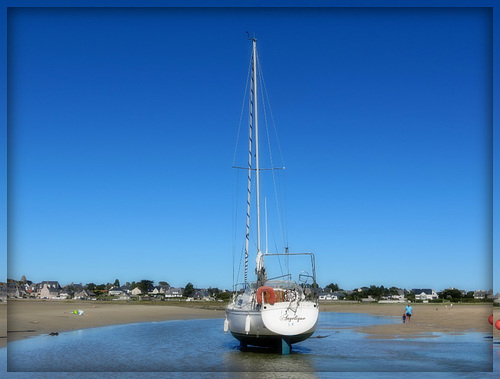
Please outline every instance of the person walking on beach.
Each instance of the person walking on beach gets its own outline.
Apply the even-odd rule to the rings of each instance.
[[[412,308],[409,301],[407,307],[406,305],[405,314],[406,312],[407,323],[410,324],[411,322],[412,310]]]

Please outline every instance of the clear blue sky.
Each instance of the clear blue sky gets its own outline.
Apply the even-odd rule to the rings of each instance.
[[[286,167],[288,241],[292,250],[315,252],[319,285],[334,282],[347,289],[371,284],[409,288],[428,287],[440,290],[451,286],[469,290],[491,288],[492,134],[492,10],[478,8],[396,9],[329,8],[313,9],[100,9],[16,8],[9,11],[8,47],[9,177],[9,238],[8,277],[18,279],[24,274],[32,281],[58,280],[62,283],[164,280],[175,286],[232,287],[234,172],[231,168],[251,46],[244,31],[255,32],[259,40],[259,52]],[[245,150],[240,151],[239,163],[246,160]]]

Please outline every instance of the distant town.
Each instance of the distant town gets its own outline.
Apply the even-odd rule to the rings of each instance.
[[[112,283],[103,284],[87,283],[73,283],[62,285],[57,281],[43,281],[35,284],[24,276],[19,280],[8,279],[6,283],[0,283],[0,301],[5,301],[9,298],[64,300],[72,299],[79,300],[119,300],[123,301],[146,300],[167,301],[172,300],[195,301],[217,301],[221,302],[229,300],[232,295],[232,291],[226,289],[212,288],[195,288],[192,283],[187,283],[185,287],[172,287],[165,281],[160,281],[156,284],[150,280],[141,280],[137,282],[127,282],[123,284],[117,279]],[[500,293],[493,294],[493,290],[469,290],[453,288],[448,288],[438,292],[430,288],[415,288],[411,290],[393,287],[388,288],[374,285],[347,290],[342,289],[335,283],[331,283],[323,288],[319,287],[314,288],[320,301],[348,301],[389,303],[410,301],[415,302],[433,302],[437,303],[450,302],[489,302],[500,303]]]

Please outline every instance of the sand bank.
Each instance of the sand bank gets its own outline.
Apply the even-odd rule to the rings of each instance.
[[[8,340],[12,341],[37,335],[111,325],[154,321],[196,319],[224,318],[223,305],[215,303],[186,303],[171,305],[164,301],[160,305],[150,304],[90,301],[72,302],[66,301],[8,300],[8,327],[7,332]],[[356,329],[361,333],[365,333],[368,338],[415,338],[426,336],[433,332],[460,333],[474,331],[491,333],[492,327],[488,322],[488,317],[493,313],[491,304],[455,304],[452,309],[444,305],[420,304],[413,304],[413,316],[410,324],[403,324],[400,320],[406,304],[364,304],[320,303],[320,311],[327,312],[367,313],[376,315],[397,317],[394,324],[369,326]],[[0,305],[0,326],[5,324],[7,306]],[[72,310],[84,310],[83,316],[74,315]],[[495,320],[500,319],[500,308],[495,310]],[[5,347],[5,338],[0,338],[0,347]],[[1,330],[0,337],[5,336],[5,328]],[[500,331],[495,330],[495,336],[500,338]]]
[[[201,319],[220,318],[224,317],[224,311],[220,309],[203,309],[188,307],[133,304],[116,302],[83,301],[78,302],[31,300],[8,300],[8,323],[7,334],[9,342],[36,335],[112,325],[142,322],[149,322],[171,320]],[[79,316],[72,313],[75,309],[84,311],[83,315]]]
[[[451,309],[449,305],[437,304],[412,304],[413,314],[410,324],[403,324],[401,318],[404,312],[406,304],[368,304],[364,303],[344,305],[331,303],[332,304],[320,304],[320,311],[338,312],[365,313],[383,316],[393,316],[399,321],[394,324],[378,325],[356,328],[360,332],[365,333],[370,338],[408,338],[429,337],[432,332],[458,333],[475,332],[492,332],[492,327],[488,321],[488,317],[494,312],[491,304],[454,304]]]

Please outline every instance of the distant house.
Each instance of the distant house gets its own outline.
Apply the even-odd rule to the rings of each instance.
[[[332,293],[328,292],[323,292],[319,294],[319,298],[317,298],[321,301],[330,301],[337,300],[339,299],[335,296],[332,296]]]
[[[64,290],[59,293],[59,298],[62,299],[71,299],[72,295],[69,291]]]
[[[210,292],[209,294],[208,290],[202,289],[204,290],[195,290],[193,296],[191,297],[195,300],[200,300],[209,301],[214,299],[210,297]]]
[[[424,300],[422,301],[434,300],[438,299],[438,296],[434,289],[412,289],[412,291],[411,292],[415,294],[415,300]]]
[[[117,287],[111,287],[108,293],[111,296],[119,296],[123,294],[124,292],[121,288]]]
[[[489,292],[481,290],[476,290],[478,291],[475,291],[473,296],[475,300],[476,299],[481,300],[485,299]]]
[[[394,300],[403,301],[405,300],[405,293],[403,289],[398,289],[397,292],[397,294],[389,295],[390,299]]]
[[[128,293],[124,292],[121,293],[123,294],[120,294],[118,299],[121,300],[130,300],[131,298],[131,297]]]
[[[496,293],[494,296],[494,303],[500,303],[500,293]]]
[[[130,294],[131,292],[131,286],[126,284],[120,287],[120,289],[125,293]]]
[[[13,281],[11,281],[7,283],[7,297],[10,298],[19,298],[20,296],[20,291],[19,287],[17,283]]]
[[[377,300],[370,295],[366,298],[362,298],[361,301],[364,302],[376,302]]]
[[[169,288],[165,293],[165,298],[181,298],[183,294],[183,288]]]
[[[345,298],[345,294],[342,292],[334,291],[336,292],[320,292],[319,295],[318,299],[321,301],[334,301],[341,300]]]
[[[33,283],[29,285],[26,288],[27,295],[31,297],[39,297],[39,295],[41,288],[38,284]]]
[[[142,292],[140,288],[138,287],[134,287],[136,288],[132,289],[131,293],[133,296],[137,296],[142,294]]]
[[[157,285],[159,286],[155,286],[153,290],[152,289],[151,294],[156,295],[160,294],[164,294],[169,290],[170,286],[164,285]]]
[[[58,289],[54,286],[50,286],[49,284],[45,283],[40,291],[40,298],[45,299],[54,299],[59,297],[59,289]]]
[[[5,283],[0,282],[0,301],[6,301],[7,299],[7,284]]]
[[[332,294],[338,298],[338,300],[341,300],[345,299],[346,295],[344,292],[336,291],[335,290]]]
[[[76,299],[87,300],[95,297],[95,296],[94,292],[86,289],[81,289],[83,290],[76,291],[74,294],[74,299]]]
[[[40,288],[43,288],[46,284],[47,288],[57,290],[57,291],[61,290],[61,287],[58,281],[42,281],[39,285]]]

